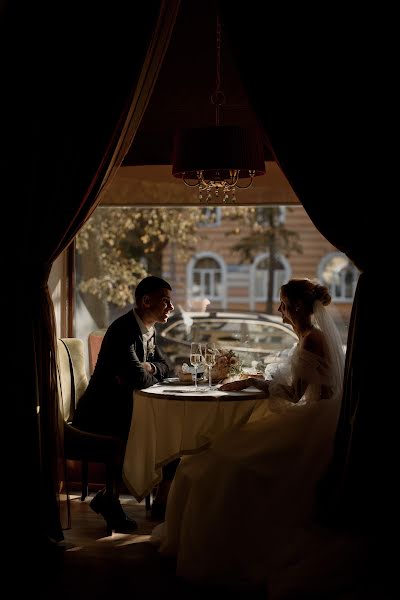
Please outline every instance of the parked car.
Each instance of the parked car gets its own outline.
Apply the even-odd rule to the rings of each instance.
[[[194,341],[214,343],[221,347],[234,350],[241,360],[244,367],[265,368],[271,356],[292,347],[298,339],[290,325],[283,324],[280,317],[256,313],[241,313],[221,311],[215,312],[188,312],[182,311],[171,316],[166,324],[157,325],[157,342],[159,347],[172,366],[177,366],[189,361],[190,343]]]

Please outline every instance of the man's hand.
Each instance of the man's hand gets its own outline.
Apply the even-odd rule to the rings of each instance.
[[[143,367],[148,373],[153,374],[155,373],[155,370],[154,365],[148,362],[143,362],[142,365]]]

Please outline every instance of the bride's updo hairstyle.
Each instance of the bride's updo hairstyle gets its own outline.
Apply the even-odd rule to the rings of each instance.
[[[293,278],[287,283],[281,286],[281,290],[291,304],[292,305],[298,301],[302,302],[306,311],[312,314],[315,301],[319,300],[324,307],[331,303],[331,297],[327,287],[306,278],[298,278],[300,279]]]
[[[295,306],[297,302],[301,302],[304,308],[305,314],[311,315],[316,327],[321,330],[324,335],[327,346],[331,371],[331,387],[335,392],[335,397],[340,399],[343,385],[344,363],[344,353],[341,338],[331,312],[331,307],[328,311],[324,307],[331,303],[331,297],[326,286],[320,284],[309,279],[306,278],[302,279],[292,279],[281,287],[282,294],[286,297],[288,304]],[[340,404],[337,405],[339,411]]]

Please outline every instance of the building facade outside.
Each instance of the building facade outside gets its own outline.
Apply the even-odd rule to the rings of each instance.
[[[165,253],[163,267],[163,274],[173,285],[176,302],[187,310],[217,309],[259,312],[265,312],[267,299],[268,279],[267,261],[269,256],[267,251],[258,253],[251,262],[241,262],[239,253],[232,251],[232,245],[238,242],[233,235],[226,235],[233,227],[232,222],[224,218],[224,207],[211,207],[215,214],[215,222],[208,225],[199,224],[199,240],[196,250],[186,260],[178,259],[174,254],[173,244],[169,244]],[[277,314],[280,286],[292,277],[305,277],[316,278],[327,285],[335,305],[346,322],[349,318],[359,272],[354,265],[319,233],[302,206],[281,208],[281,217],[285,228],[298,232],[302,253],[293,252],[290,256],[280,255],[276,256],[276,264],[279,268],[274,271],[273,293],[273,312]]]
[[[196,212],[195,227],[196,245],[183,253],[178,251],[176,239],[169,239],[162,252],[158,272],[152,271],[143,259],[143,273],[160,275],[171,283],[176,311],[214,311],[221,310],[251,313],[266,313],[268,282],[268,253],[265,248],[256,253],[250,261],[242,262],[240,253],[232,248],[242,239],[239,235],[227,233],[235,229],[235,224],[227,217],[225,207],[210,207],[193,207]],[[303,206],[279,207],[279,218],[283,226],[289,230],[297,232],[301,252],[275,255],[274,268],[272,315],[278,316],[279,294],[280,286],[292,277],[304,277],[315,278],[328,286],[342,327],[342,340],[346,342],[348,325],[358,276],[358,271],[351,262],[321,235],[312,223]],[[102,250],[93,242],[79,257],[76,284],[77,295],[75,305],[75,336],[85,340],[93,339],[93,332],[104,331],[113,320],[131,308],[133,300],[122,305],[109,302],[107,290],[119,284],[117,273],[106,273],[103,279],[104,295],[100,286],[97,294],[79,291],[82,282],[87,281],[94,275],[98,275],[99,255]],[[106,210],[113,210],[106,206],[100,206],[100,227],[106,223]],[[167,214],[170,219],[185,218],[178,208]],[[87,356],[88,372],[92,372],[93,366]],[[118,258],[111,264],[118,270]],[[246,228],[241,230],[241,236],[246,236]],[[123,234],[119,235],[117,230],[116,239],[123,238]],[[146,208],[142,208],[142,215],[146,215]]]

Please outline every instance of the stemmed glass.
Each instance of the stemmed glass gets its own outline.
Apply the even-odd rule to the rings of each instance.
[[[203,359],[201,344],[199,343],[193,342],[191,343],[190,362],[193,367],[194,367],[195,373],[195,390],[196,392],[198,388],[197,375],[198,366],[202,363]]]
[[[216,360],[215,347],[215,345],[211,343],[206,343],[204,349],[204,361],[208,368],[209,382],[209,390],[213,389],[212,388],[212,368],[215,364]]]

